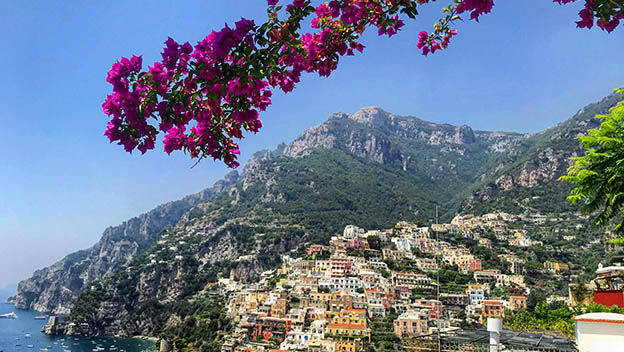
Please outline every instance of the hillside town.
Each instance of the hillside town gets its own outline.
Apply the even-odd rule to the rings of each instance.
[[[487,233],[518,247],[541,246],[541,242],[530,238],[525,231],[514,229],[513,223],[519,220],[537,222],[546,221],[539,217],[524,218],[504,213],[493,213],[480,216],[458,215],[448,224],[434,224],[429,227],[400,221],[392,229],[367,231],[352,225],[346,226],[342,234],[333,236],[327,244],[312,244],[307,250],[305,257],[293,258],[284,255],[282,268],[263,273],[261,281],[243,286],[231,278],[219,281],[230,294],[228,313],[237,326],[223,347],[223,351],[267,351],[275,349],[303,351],[362,351],[373,339],[386,338],[407,341],[479,326],[489,317],[503,317],[526,307],[531,288],[525,281],[523,260],[506,248],[497,248],[500,257],[508,267],[505,274],[498,268],[487,267],[468,247],[438,239],[440,233],[476,240],[481,247],[492,248],[492,240],[482,234]],[[553,273],[569,270],[566,263],[544,261],[542,271]],[[567,297],[552,297],[563,301]]]

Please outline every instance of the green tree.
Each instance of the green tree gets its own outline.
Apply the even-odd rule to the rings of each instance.
[[[586,151],[586,155],[572,158],[574,164],[569,168],[568,173],[559,179],[575,185],[567,199],[573,204],[582,203],[581,210],[588,213],[597,213],[592,224],[599,227],[604,227],[610,224],[616,218],[618,223],[614,229],[618,235],[624,236],[624,219],[619,217],[624,206],[624,103],[622,102],[610,110],[609,114],[595,116],[603,121],[598,129],[589,130],[589,135],[579,137],[582,146]],[[624,238],[620,238],[614,241],[620,244],[624,244]],[[624,93],[624,89],[620,89],[619,93]]]

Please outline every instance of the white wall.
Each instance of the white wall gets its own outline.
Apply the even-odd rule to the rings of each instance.
[[[576,336],[579,352],[607,352],[624,351],[624,324],[618,323],[576,321]]]

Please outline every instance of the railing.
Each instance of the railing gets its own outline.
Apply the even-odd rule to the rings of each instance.
[[[412,340],[407,344],[403,347],[407,350],[418,351],[431,352],[435,351],[438,352],[489,352],[490,346],[486,344],[478,343],[461,343],[443,342],[419,340]]]
[[[435,340],[414,339],[405,342],[403,347],[407,350],[413,351],[434,352],[489,352],[491,347],[488,343],[480,342],[457,342],[441,341],[439,342]],[[507,344],[499,344],[498,352],[577,352],[578,350],[574,348],[560,347],[545,347],[519,346]]]

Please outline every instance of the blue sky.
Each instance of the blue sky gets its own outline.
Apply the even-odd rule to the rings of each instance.
[[[125,55],[143,55],[145,64],[156,60],[168,36],[195,44],[211,30],[243,17],[263,20],[265,0],[222,0],[85,2],[68,0],[63,2],[3,1],[0,5],[3,52],[0,56],[0,113],[3,135],[0,146],[0,287],[16,282],[74,250],[88,247],[97,241],[103,229],[166,202],[206,188],[228,171],[222,164],[205,161],[191,170],[192,162],[182,154],[166,155],[158,149],[144,156],[127,154],[102,136],[107,121],[99,107],[110,89],[104,78],[112,62]],[[415,47],[418,30],[431,28],[439,12],[439,6],[423,7],[420,18],[408,22],[402,33],[388,40],[371,35],[364,37],[365,54],[345,59],[330,79],[306,76],[295,91],[287,95],[276,94],[273,105],[262,117],[264,129],[241,142],[242,162],[255,150],[274,147],[281,141],[289,142],[305,129],[320,123],[333,111],[353,112],[364,106],[377,105],[393,113],[417,116],[426,120],[469,125],[476,129],[535,132],[568,118],[581,107],[610,93],[613,88],[624,86],[624,68],[620,63],[624,48],[624,28],[609,35],[597,29],[589,31],[575,28],[577,5],[560,6],[549,0],[498,1],[493,14],[457,25],[459,33],[447,51],[424,58]]]

